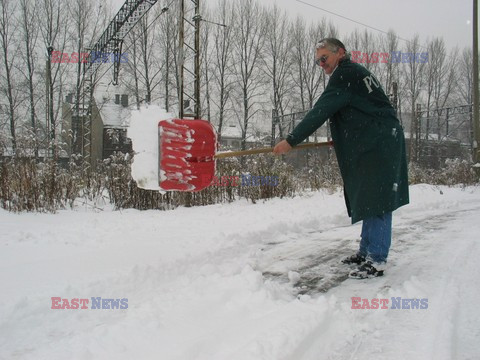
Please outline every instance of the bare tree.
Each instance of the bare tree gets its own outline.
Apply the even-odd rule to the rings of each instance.
[[[428,63],[438,69],[434,73],[434,80],[433,95],[437,109],[445,107],[449,99],[451,98],[455,83],[456,83],[455,68],[459,52],[458,48],[451,49],[449,55],[448,53],[443,38],[432,43],[432,51],[431,62]]]
[[[236,61],[233,62],[235,71],[239,81],[239,98],[240,107],[235,113],[239,122],[242,132],[241,146],[242,150],[246,148],[246,140],[248,128],[252,119],[259,110],[259,100],[265,80],[260,69],[260,64],[262,59],[263,53],[265,27],[264,14],[258,3],[254,0],[242,0],[235,3],[237,16],[235,26],[236,33],[234,39],[234,45],[233,50]]]
[[[305,88],[304,86],[306,74],[304,63],[313,57],[309,56],[309,52],[313,51],[313,47],[306,42],[306,29],[305,20],[297,15],[291,31],[292,41],[293,46],[292,49],[292,58],[293,62],[292,73],[292,78],[298,91],[301,104],[301,110],[305,110],[310,107],[306,103]],[[314,70],[313,68],[308,70]]]
[[[279,7],[276,5],[267,11],[267,24],[268,24],[266,36],[267,38],[265,62],[264,66],[271,85],[271,100],[273,107],[279,114],[283,115],[285,110],[289,103],[287,95],[291,87],[289,73],[292,62],[292,58],[289,53],[292,45],[292,38],[288,36],[290,25],[286,12],[281,12]]]
[[[16,25],[13,21],[11,14],[16,11],[16,4],[8,0],[0,0],[0,44],[2,52],[4,70],[0,76],[0,90],[2,94],[5,94],[8,104],[7,110],[10,128],[10,137],[13,154],[16,154],[17,146],[16,121],[17,119],[15,111],[18,105],[18,98],[15,90],[14,75],[14,66],[15,56],[18,48],[14,44],[15,39]]]
[[[396,61],[392,58],[392,53],[399,51],[399,46],[398,37],[393,30],[389,30],[386,36],[381,36],[381,50],[385,52],[380,56],[380,64],[383,71],[379,71],[378,77],[380,81],[384,84],[386,93],[390,93],[392,87],[392,83],[396,82],[398,85],[399,79],[397,74],[400,63]]]
[[[378,56],[380,46],[373,35],[366,29],[362,32],[361,41],[361,47],[362,51],[366,54],[365,61],[361,64],[364,66],[370,71],[375,74],[377,74],[378,66],[380,59],[379,54]]]
[[[218,123],[217,127],[218,139],[220,143],[225,116],[227,109],[227,104],[230,100],[230,97],[233,86],[232,66],[231,62],[232,58],[232,44],[234,24],[234,7],[226,0],[220,0],[218,4],[217,16],[215,20],[227,26],[218,26],[213,29],[213,44],[212,75],[217,97],[212,97],[212,101],[218,109]]]
[[[460,59],[459,68],[459,73],[458,82],[459,86],[457,87],[461,101],[466,104],[472,104],[473,88],[473,75],[472,71],[473,67],[473,53],[471,48],[465,48],[462,52]]]
[[[64,52],[68,39],[68,35],[67,10],[64,3],[59,0],[38,0],[38,9],[36,19],[38,23],[44,46],[44,52],[46,55],[45,72],[46,92],[46,126],[47,140],[48,146],[52,151],[54,156],[56,156],[56,129],[58,125],[57,121],[61,107],[63,92],[63,88],[65,84],[63,77],[68,70],[68,64],[64,62],[63,55],[58,61],[54,60],[55,57],[52,51]],[[57,98],[55,102],[55,94]]]
[[[103,4],[93,0],[75,0],[69,4],[68,10],[71,19],[70,26],[70,38],[72,45],[71,50],[78,55],[78,61],[74,61],[75,71],[75,109],[79,109],[83,95],[83,83],[84,79],[83,70],[83,57],[81,54],[86,51],[89,46],[95,44],[98,36],[98,32],[103,30],[106,25],[106,14],[108,13]],[[100,61],[104,54],[92,54],[95,58],[90,60],[96,61]]]
[[[27,84],[28,88],[28,97],[30,117],[30,129],[33,142],[34,152],[35,159],[38,157],[37,126],[36,100],[35,89],[35,79],[36,59],[35,52],[38,36],[38,27],[34,16],[37,4],[34,1],[33,3],[27,0],[20,0],[20,22],[22,29],[23,44],[25,53],[23,57],[26,66],[26,70],[22,68],[19,70]]]
[[[292,39],[292,50],[291,55],[293,59],[292,74],[292,78],[300,98],[301,110],[308,110],[313,106],[314,100],[318,97],[321,86],[325,87],[326,83],[325,74],[316,66],[314,61],[315,51],[315,44],[322,38],[332,36],[336,36],[336,32],[333,32],[334,28],[332,25],[328,25],[324,18],[307,29],[303,18],[297,17],[292,27],[291,33]]]
[[[153,94],[157,88],[161,85],[161,75],[164,65],[164,63],[161,58],[158,45],[157,47],[159,38],[158,25],[151,18],[148,13],[141,19],[140,26],[142,37],[141,45],[142,59],[142,67],[143,69],[142,78],[145,88],[146,95],[145,99],[147,103],[153,102]],[[156,18],[161,14],[156,14]]]
[[[471,48],[465,48],[462,52],[461,56],[459,60],[458,69],[458,79],[457,94],[458,98],[456,102],[463,104],[473,104],[473,52]],[[474,135],[474,130],[473,115],[474,114],[470,113],[468,121],[470,126],[468,131],[463,138],[467,139],[473,149]]]
[[[140,97],[140,89],[138,69],[139,67],[139,50],[138,39],[139,37],[137,28],[133,28],[129,33],[127,38],[129,42],[130,56],[127,68],[127,73],[133,77],[133,88],[127,84],[126,87],[134,94],[137,109],[140,109],[141,100]]]
[[[210,64],[213,58],[213,53],[209,47],[213,23],[206,19],[205,21],[201,22],[200,33],[200,59],[201,69],[200,89],[201,94],[205,94],[201,100],[201,108],[202,118],[204,118],[204,114],[206,114],[206,118],[211,122],[211,105],[210,82]],[[210,18],[208,10],[204,8],[202,11],[203,17]]]
[[[423,73],[425,64],[420,62],[414,61],[411,58],[410,61],[403,63],[406,80],[406,85],[408,96],[410,101],[411,109],[410,143],[409,152],[409,158],[411,162],[413,160],[413,156],[415,141],[413,141],[413,137],[416,132],[416,104],[421,92],[424,81]],[[408,42],[406,47],[407,53],[414,54],[421,52],[421,47],[419,41],[419,36],[415,35],[412,40]]]
[[[445,105],[453,91],[455,80],[455,63],[454,61],[457,51],[452,52],[452,57],[448,56],[444,41],[440,38],[434,38],[428,45],[428,49],[429,61],[427,65],[426,79],[427,91],[427,124],[426,135],[428,139],[430,128],[430,113],[433,104],[436,110],[437,124],[437,131],[438,139],[441,138],[440,124],[441,110]]]
[[[438,51],[437,46],[441,44],[436,43],[436,40],[429,43],[428,48],[429,52],[430,62],[427,67],[426,78],[425,82],[426,84],[426,106],[427,110],[426,123],[426,137],[428,140],[430,133],[430,110],[432,110],[433,92],[434,84],[436,76],[435,74],[438,70],[437,65],[436,67],[436,62],[433,56],[434,48]]]
[[[133,90],[138,108],[142,102],[150,103],[160,97],[159,95],[155,96],[155,92],[158,94],[162,83],[162,73],[165,63],[159,42],[159,24],[154,21],[164,13],[160,11],[149,17],[148,13],[140,20],[138,25],[128,34],[129,46],[131,51],[127,68],[127,73],[132,76],[134,81]]]
[[[347,48],[352,54],[352,61],[358,63],[359,63],[375,74],[377,78],[381,78],[381,71],[383,70],[381,66],[383,58],[381,55],[383,45],[382,38],[376,37],[366,29],[362,31],[355,29],[350,35],[346,37],[345,44]]]
[[[172,105],[177,103],[178,99],[179,82],[178,63],[178,20],[178,11],[179,2],[176,1],[171,3],[167,13],[159,18],[159,30],[162,35],[158,40],[162,55],[159,55],[159,61],[163,61],[164,65],[162,74],[164,90],[164,104],[166,111],[171,111]]]
[[[345,36],[345,38],[344,43],[349,51],[361,51],[361,34],[360,32],[357,28],[347,36]]]

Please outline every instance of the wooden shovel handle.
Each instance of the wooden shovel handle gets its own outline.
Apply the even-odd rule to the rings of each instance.
[[[273,146],[268,148],[262,148],[245,150],[241,151],[223,152],[215,154],[214,157],[216,159],[239,156],[256,154],[265,153],[269,153],[273,151]],[[311,143],[306,143],[300,144],[294,147],[293,146],[293,150],[298,149],[311,148],[315,147],[328,146],[332,146],[334,142],[330,141],[329,142]]]

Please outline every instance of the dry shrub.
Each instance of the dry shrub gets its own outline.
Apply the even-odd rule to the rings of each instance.
[[[455,159],[447,159],[445,162],[444,167],[437,169],[421,168],[417,163],[411,162],[409,165],[409,180],[410,184],[416,184],[423,183],[435,185],[445,185],[450,186],[457,185],[461,185],[465,186],[478,184],[480,180],[478,172],[476,172],[472,166],[473,164],[465,160]]]
[[[238,177],[237,186],[215,184],[195,193],[177,192],[162,192],[139,189],[131,177],[131,156],[118,153],[98,164],[95,171],[87,171],[80,165],[81,159],[72,157],[69,163],[62,166],[55,160],[40,161],[30,157],[16,158],[0,157],[0,204],[2,208],[15,212],[26,211],[47,211],[51,212],[84,203],[95,204],[100,199],[111,203],[115,209],[129,208],[166,210],[182,206],[198,206],[230,202],[244,198],[254,203],[260,200],[278,197],[291,197],[304,191],[325,188],[333,190],[343,185],[336,160],[333,155],[327,160],[312,156],[308,162],[309,166],[298,171],[278,157],[263,155],[251,157],[222,159],[217,162],[217,179],[223,176]],[[449,159],[441,170],[423,169],[414,163],[409,164],[410,184],[427,183],[436,185],[475,184],[479,183],[479,177],[469,162]],[[247,184],[245,176],[253,176],[262,178],[279,179],[276,184]]]

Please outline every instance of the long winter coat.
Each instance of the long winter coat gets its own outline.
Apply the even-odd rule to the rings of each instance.
[[[352,223],[389,212],[409,203],[407,162],[406,161],[404,133],[393,108],[378,81],[369,71],[362,66],[345,59],[341,61],[331,76],[326,89],[305,117],[285,139],[290,145],[295,146],[304,140],[329,119],[334,146],[344,185],[345,199],[349,215],[352,219]]]

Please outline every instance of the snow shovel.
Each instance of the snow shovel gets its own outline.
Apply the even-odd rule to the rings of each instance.
[[[216,164],[215,159],[272,152],[274,148],[262,148],[239,151],[216,153],[218,147],[216,131],[208,121],[195,119],[170,119],[160,121],[158,125],[159,131],[159,183],[161,190],[194,192],[199,191],[207,187],[213,182]],[[293,149],[298,149],[332,145],[332,142],[322,142],[320,143],[306,143],[297,146]]]

